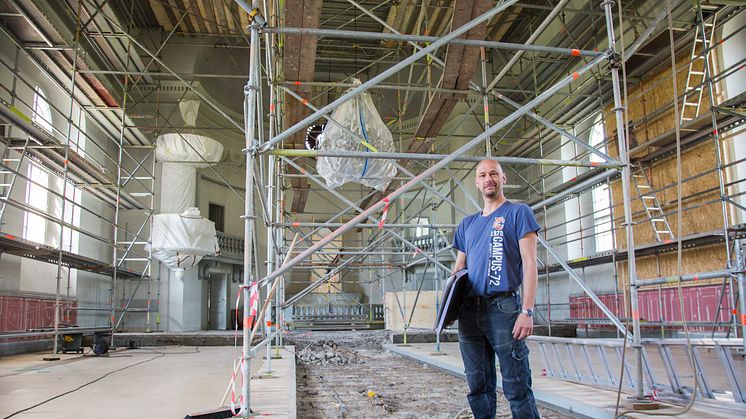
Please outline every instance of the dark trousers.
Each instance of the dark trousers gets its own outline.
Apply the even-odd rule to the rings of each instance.
[[[496,377],[495,354],[499,361],[504,396],[509,401],[513,419],[539,418],[533,393],[531,389],[531,374],[528,357],[529,352],[525,341],[514,339],[512,335],[513,328],[521,309],[519,296],[513,294],[492,299],[478,298],[469,298],[463,304],[459,318],[459,339],[469,390],[467,397],[475,419],[494,419],[496,415]]]

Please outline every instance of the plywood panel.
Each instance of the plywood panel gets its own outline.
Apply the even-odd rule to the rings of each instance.
[[[682,252],[682,274],[721,270],[725,268],[726,264],[725,250],[722,244],[687,249]],[[636,259],[636,270],[638,279],[648,279],[678,275],[678,259],[676,251],[658,255],[648,256]],[[628,287],[628,265],[626,261],[617,263],[620,287]],[[721,283],[722,279],[702,280],[701,284]]]
[[[717,173],[713,172],[682,183],[682,197],[697,195],[682,202],[683,208],[693,207],[682,213],[682,229],[678,232],[678,217],[676,213],[678,193],[676,184],[655,194],[665,212],[674,212],[666,217],[676,237],[723,229],[721,206],[719,202],[719,183]],[[651,77],[646,78],[629,90],[628,118],[634,129],[633,147],[637,144],[643,144],[675,128],[676,122],[674,109],[671,105],[673,98],[672,72],[670,66]],[[682,180],[702,174],[716,167],[716,151],[713,143],[709,141],[681,152],[681,176]],[[704,248],[686,249],[683,259],[683,272],[688,273],[718,270],[725,268],[725,255],[723,244]],[[676,252],[637,259],[637,276],[644,279],[678,274]],[[631,189],[632,211],[639,214],[633,217],[633,228],[634,240],[637,245],[655,243],[656,239],[652,224],[644,213],[644,208],[633,183]],[[646,170],[651,185],[655,190],[674,183],[678,180],[676,155],[655,163]],[[607,138],[613,138],[609,145],[609,153],[613,156],[619,156],[616,144],[613,104],[605,108],[605,130]],[[620,206],[614,209],[617,225],[623,224],[621,180],[612,183],[612,203]],[[677,95],[683,94],[686,87],[688,56],[677,59]],[[626,261],[617,265],[621,286],[627,283],[628,274]],[[626,235],[624,229],[617,229],[617,246],[626,250]],[[702,112],[707,112],[710,105],[708,93],[705,89],[701,105]],[[702,60],[695,65],[695,70],[702,70]],[[656,148],[650,148],[642,153],[655,152]]]
[[[412,315],[412,307],[417,295],[417,291],[408,291],[404,293],[400,292],[387,292],[385,295],[385,319],[386,329],[400,332],[404,330],[404,323],[401,312],[397,303],[397,297],[402,307],[406,297],[406,316],[408,321],[411,314],[412,319],[409,327],[432,330],[436,316],[436,295],[435,291],[422,291],[417,302],[414,313]]]

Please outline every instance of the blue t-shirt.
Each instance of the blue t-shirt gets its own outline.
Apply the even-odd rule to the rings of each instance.
[[[518,241],[531,232],[537,232],[540,228],[530,208],[524,204],[517,204],[507,201],[489,215],[483,217],[480,211],[463,219],[456,230],[453,247],[466,254],[466,266],[471,289],[466,294],[487,297],[496,293],[516,290],[521,284],[523,279],[522,262]]]

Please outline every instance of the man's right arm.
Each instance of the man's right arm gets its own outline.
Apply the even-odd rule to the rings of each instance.
[[[456,259],[452,269],[451,275],[455,274],[458,271],[464,268],[466,268],[466,254],[461,251],[458,251]]]

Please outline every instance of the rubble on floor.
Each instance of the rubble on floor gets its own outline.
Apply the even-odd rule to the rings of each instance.
[[[333,340],[323,340],[319,342],[310,344],[297,353],[296,357],[299,363],[318,366],[357,364],[364,362],[363,358],[356,352],[340,345]]]
[[[300,349],[297,356],[296,377],[297,417],[309,419],[334,418],[441,418],[446,419],[470,417],[466,395],[468,391],[465,380],[429,366],[415,362],[382,349],[382,345],[389,340],[388,333],[363,331],[359,332],[312,332],[294,333],[288,336]],[[508,404],[502,394],[498,393],[498,410],[500,417],[510,416]],[[540,407],[542,418],[568,418],[556,412]],[[350,362],[338,364],[328,362],[339,354],[345,354],[339,358]]]

